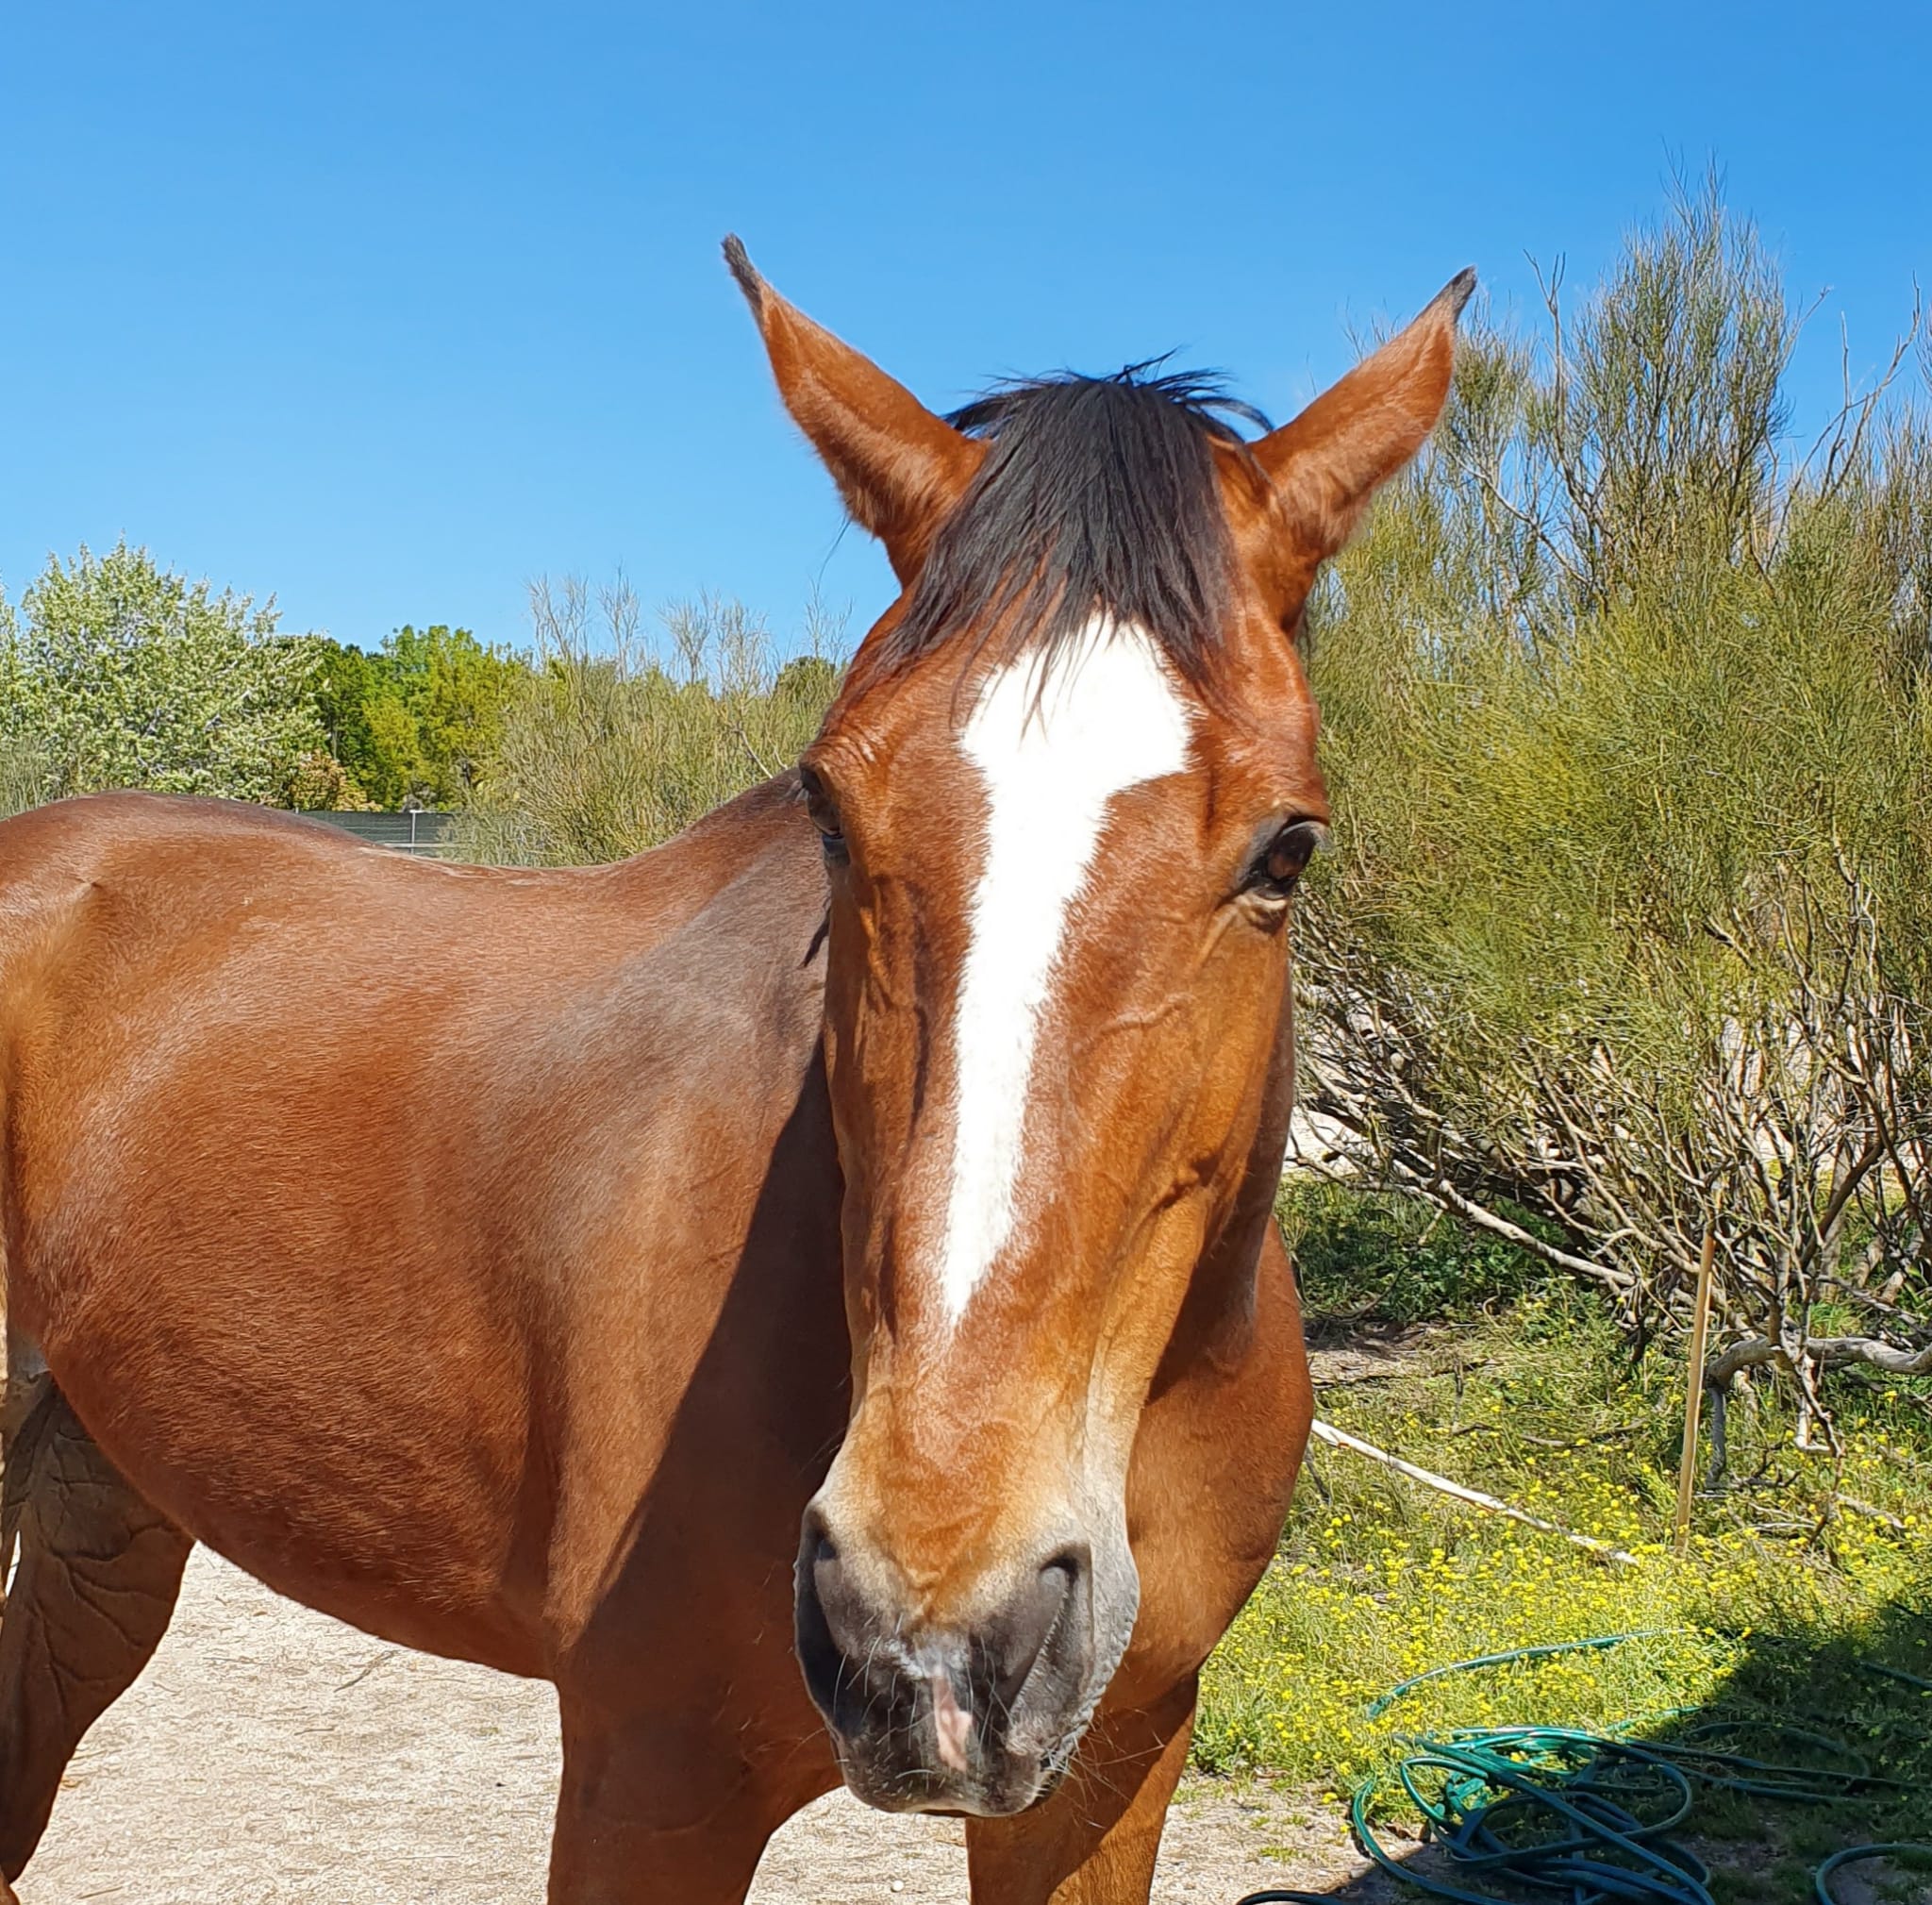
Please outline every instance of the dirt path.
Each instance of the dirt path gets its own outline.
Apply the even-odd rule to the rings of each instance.
[[[289,1602],[198,1550],[169,1637],[141,1682],[99,1723],[75,1758],[48,1835],[19,1887],[23,1905],[305,1905],[351,1898],[360,1905],[476,1905],[541,1900],[546,1840],[558,1773],[553,1699],[547,1688],[390,1647]],[[959,1830],[950,1822],[886,1818],[835,1794],[792,1821],[766,1853],[754,1905],[960,1905],[967,1894]],[[1187,1790],[1172,1813],[1155,1897],[1165,1905],[1226,1905],[1262,1885],[1340,1886],[1361,1867],[1331,1820],[1318,1813],[1299,1827],[1294,1807],[1274,1796],[1202,1783]]]

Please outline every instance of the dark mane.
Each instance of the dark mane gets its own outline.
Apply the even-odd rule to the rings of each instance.
[[[1052,655],[1099,614],[1146,629],[1186,678],[1202,683],[1226,617],[1233,552],[1213,466],[1212,443],[1242,443],[1233,418],[1268,428],[1262,414],[1227,394],[1219,376],[1161,373],[1158,359],[1101,378],[1067,374],[999,385],[948,418],[958,428],[989,440],[991,449],[967,495],[939,532],[902,618],[888,638],[881,660],[891,670],[972,627],[1005,659],[1024,652]]]

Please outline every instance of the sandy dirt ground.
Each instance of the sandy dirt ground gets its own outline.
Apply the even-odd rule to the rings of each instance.
[[[558,1775],[554,1702],[548,1688],[393,1648],[283,1599],[197,1550],[172,1631],[144,1676],[92,1730],[74,1762],[46,1839],[18,1886],[23,1905],[463,1905],[542,1899],[545,1847]],[[1383,1897],[1326,1808],[1307,1808],[1290,1797],[1204,1781],[1187,1787],[1171,1813],[1154,1897],[1163,1905],[1230,1905],[1251,1889],[1292,1883],[1368,1905]],[[836,1793],[792,1821],[768,1849],[753,1897],[756,1905],[964,1905],[967,1885],[960,1829],[949,1821],[886,1818]]]

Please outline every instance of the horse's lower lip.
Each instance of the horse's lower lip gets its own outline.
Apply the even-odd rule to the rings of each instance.
[[[908,1766],[879,1763],[841,1740],[838,1743],[841,1772],[848,1790],[863,1803],[883,1812],[951,1818],[988,1818],[1010,1816],[1025,1811],[1050,1795],[1059,1780],[1041,1769],[1029,1780],[1021,1767],[982,1773],[977,1778],[960,1779],[932,1766]]]

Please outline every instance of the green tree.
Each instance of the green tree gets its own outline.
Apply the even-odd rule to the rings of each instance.
[[[372,797],[376,755],[367,723],[367,705],[375,687],[371,657],[359,649],[324,637],[314,684],[317,712],[330,754],[365,796]]]
[[[459,806],[486,776],[500,747],[506,706],[530,669],[514,652],[483,643],[469,630],[436,624],[420,630],[408,625],[392,633],[375,654],[328,642],[317,677],[317,709],[336,758],[359,790],[380,807],[394,809],[412,802],[433,807]]]
[[[320,656],[315,637],[279,633],[275,609],[162,569],[148,551],[123,543],[98,557],[84,545],[70,564],[56,556],[22,597],[19,611],[0,617],[0,741],[9,762],[39,761],[41,797],[121,786],[282,803],[301,760],[323,744],[310,685]]]

